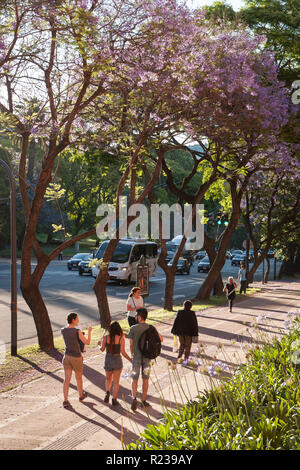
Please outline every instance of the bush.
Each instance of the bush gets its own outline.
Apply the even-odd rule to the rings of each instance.
[[[280,341],[276,339],[262,349],[252,349],[247,363],[239,368],[231,379],[220,386],[201,393],[197,399],[189,402],[175,411],[168,410],[158,426],[150,425],[141,435],[141,439],[135,443],[129,445],[127,449],[146,450],[261,450],[300,449],[300,407],[299,366],[295,360],[295,348],[299,349],[300,331],[300,323],[297,319],[293,325],[293,329]]]

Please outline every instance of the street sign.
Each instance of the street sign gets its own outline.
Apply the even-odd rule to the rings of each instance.
[[[149,266],[146,262],[144,256],[141,256],[141,258],[137,266],[137,281],[136,285],[141,289],[141,296],[145,296],[144,297],[149,295]]]

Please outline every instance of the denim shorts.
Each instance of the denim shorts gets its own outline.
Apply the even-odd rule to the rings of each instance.
[[[121,355],[117,355],[115,356],[108,353],[107,352],[105,359],[104,369],[108,372],[116,370],[121,370],[123,367],[122,359]]]
[[[150,374],[151,363],[151,359],[146,358],[136,359],[133,358],[132,365],[132,376],[133,380],[138,380],[140,375],[140,371],[142,370],[142,378],[144,379],[148,379]]]

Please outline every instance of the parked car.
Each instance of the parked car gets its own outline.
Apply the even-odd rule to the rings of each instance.
[[[206,251],[198,251],[196,254],[195,258],[196,260],[200,260],[204,258],[206,255],[207,257],[207,255]]]
[[[190,265],[188,260],[184,258],[181,257],[178,259],[176,273],[184,274],[185,273],[189,275],[190,273]],[[168,264],[169,267],[173,267],[172,266],[174,260],[174,257]]]
[[[167,263],[174,257],[175,253],[172,249],[172,252],[171,250],[167,250],[167,253],[165,258],[165,262]],[[160,256],[161,250],[160,248],[158,251],[158,256]]]
[[[182,258],[186,259],[188,261],[189,265],[189,267],[192,267],[194,261],[194,257],[192,252],[190,251],[183,250],[181,257]]]
[[[85,259],[79,262],[78,267],[78,273],[81,277],[84,273],[91,275],[92,275],[92,268],[89,266],[90,262],[91,258],[92,260],[92,255],[89,255],[89,259]]]
[[[232,259],[236,256],[240,255],[245,256],[245,252],[244,252],[241,250],[234,250],[231,254],[231,259]]]
[[[70,270],[74,269],[78,270],[79,263],[83,260],[87,260],[93,256],[89,253],[79,253],[75,255],[69,260],[68,259],[67,266],[68,270]]]
[[[235,255],[231,260],[231,265],[234,266],[240,266],[242,264],[246,264],[246,256],[244,255]]]
[[[198,272],[208,272],[210,269],[210,262],[208,256],[207,256],[201,260],[198,265]]]

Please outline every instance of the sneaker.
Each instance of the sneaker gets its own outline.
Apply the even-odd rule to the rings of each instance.
[[[142,399],[141,403],[141,407],[143,408],[146,407],[144,408],[149,407],[152,406],[145,400],[143,401]]]
[[[137,400],[135,397],[132,402],[131,409],[132,411],[136,411],[137,407]]]
[[[110,393],[111,392],[107,391],[104,399],[104,402],[107,403],[109,402]]]

